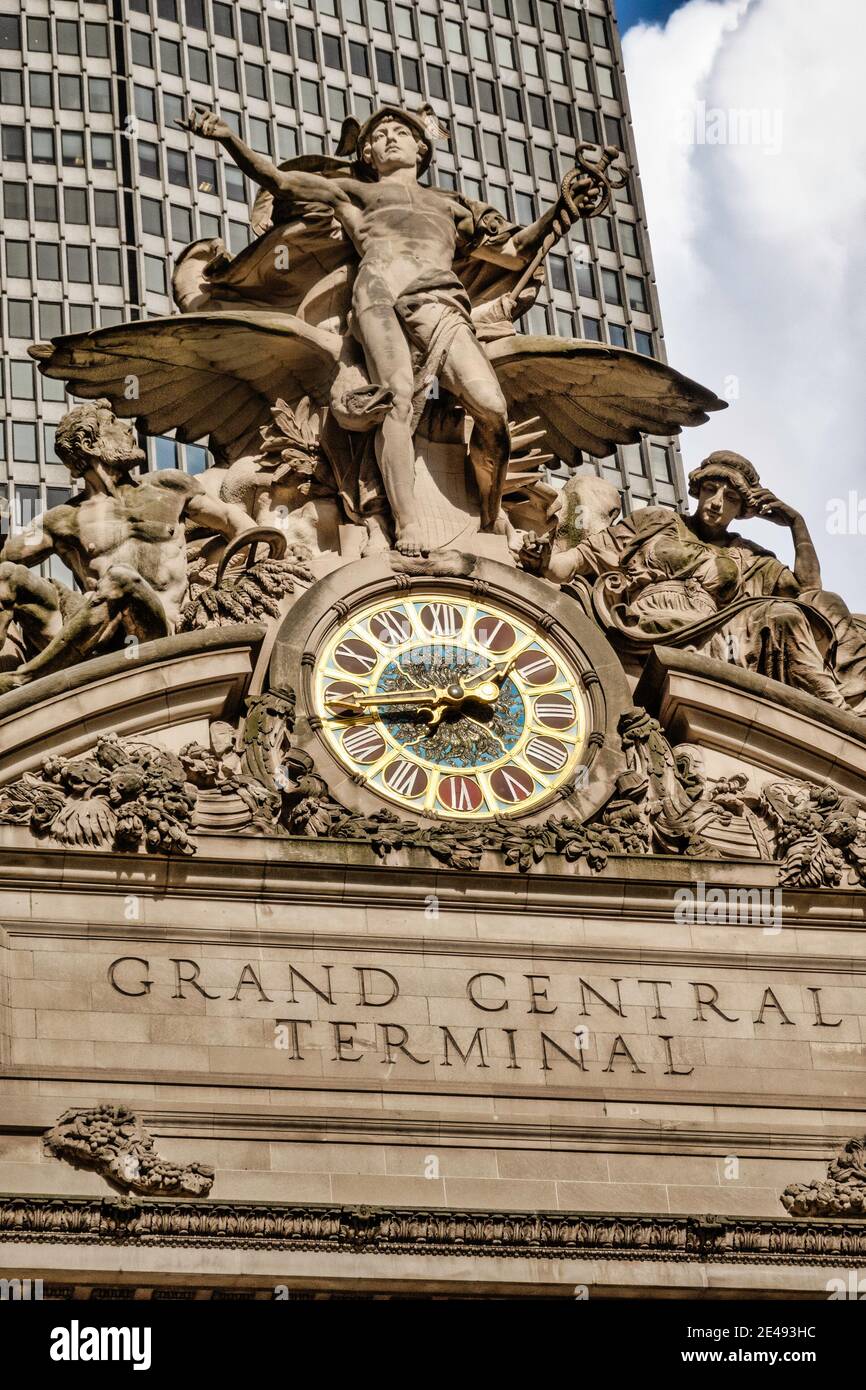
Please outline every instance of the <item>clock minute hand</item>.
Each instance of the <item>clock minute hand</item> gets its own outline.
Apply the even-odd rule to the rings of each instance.
[[[434,707],[442,702],[443,692],[433,688],[422,690],[413,688],[406,691],[396,691],[367,695],[336,697],[328,702],[344,708],[391,705],[422,705],[426,707]]]

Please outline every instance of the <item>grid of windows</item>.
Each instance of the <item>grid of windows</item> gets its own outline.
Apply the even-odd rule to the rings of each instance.
[[[52,461],[43,426],[54,425],[67,404],[60,389],[34,373],[26,357],[27,340],[170,311],[171,261],[189,240],[220,236],[235,255],[252,239],[247,214],[253,191],[239,171],[176,123],[192,104],[212,106],[252,147],[277,159],[333,151],[344,116],[365,117],[380,104],[431,104],[451,140],[438,146],[428,178],[490,203],[515,222],[529,222],[551,205],[580,140],[617,143],[634,167],[618,36],[609,0],[293,0],[287,5],[211,0],[125,0],[121,8],[86,0],[55,0],[47,16],[0,17],[0,136],[3,158],[3,282],[9,299],[3,323],[5,367],[2,383],[16,426],[0,441],[0,474],[62,486],[64,471]],[[549,260],[544,292],[521,326],[526,331],[582,337],[656,356],[664,353],[638,181],[633,172],[608,215],[577,229]],[[626,502],[675,501],[683,496],[678,448],[670,440],[645,443],[588,467],[616,479]],[[151,440],[153,466],[204,467],[203,451]],[[24,308],[36,304],[29,328]]]

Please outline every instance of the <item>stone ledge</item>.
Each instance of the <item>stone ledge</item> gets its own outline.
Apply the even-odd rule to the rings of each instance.
[[[806,693],[757,674],[695,652],[662,646],[652,649],[634,693],[635,701],[657,716],[673,744],[691,742],[743,760],[768,771],[829,784],[844,793],[866,797],[866,719],[837,709]]]

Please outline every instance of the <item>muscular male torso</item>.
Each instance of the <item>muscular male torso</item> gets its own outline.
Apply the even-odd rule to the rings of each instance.
[[[392,303],[414,281],[427,271],[451,271],[457,245],[457,222],[466,212],[465,208],[444,194],[421,185],[385,180],[370,185],[347,180],[340,183],[349,197],[335,207],[336,217],[352,241],[361,258],[355,284],[354,305],[356,313],[378,302]]]
[[[115,494],[94,494],[52,510],[43,520],[58,553],[86,589],[94,589],[112,566],[124,566],[134,571],[159,594],[170,621],[186,593],[186,555],[183,513],[193,491],[185,474],[165,471],[136,484],[118,484]]]

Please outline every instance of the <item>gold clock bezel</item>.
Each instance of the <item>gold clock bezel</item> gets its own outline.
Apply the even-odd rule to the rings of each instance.
[[[505,818],[525,823],[541,822],[552,813],[586,819],[604,804],[626,765],[617,730],[618,720],[631,706],[630,690],[623,668],[606,638],[572,598],[550,584],[491,560],[465,556],[467,574],[410,577],[394,573],[386,556],[372,556],[333,571],[313,585],[290,610],[277,637],[270,661],[269,681],[273,689],[293,689],[297,700],[292,745],[307,753],[335,799],[348,808],[369,816],[387,811],[399,818],[430,825],[442,822],[465,824],[492,822],[494,814],[458,817],[444,810],[417,807],[382,795],[363,775],[343,762],[331,748],[317,700],[317,664],[325,648],[349,617],[385,600],[396,605],[408,595],[431,593],[463,603],[485,601],[539,632],[572,674],[585,712],[586,726],[578,777],[569,776],[524,808],[518,807]]]
[[[515,607],[487,594],[466,594],[432,580],[395,595],[380,595],[354,607],[331,632],[317,656],[313,672],[313,702],[329,750],[350,774],[361,775],[369,789],[400,811],[412,810],[434,819],[472,820],[524,816],[559,796],[562,785],[572,782],[585,765],[590,709],[578,672],[572,669],[568,657],[538,624],[516,614]],[[415,747],[397,739],[379,707],[371,706],[368,717],[352,714],[348,706],[328,705],[328,691],[350,689],[369,699],[389,665],[415,648],[465,650],[483,660],[514,663],[506,678],[523,706],[519,733],[510,747],[479,724],[479,736],[489,743],[501,742],[502,752],[476,763],[444,762],[418,750],[436,734],[419,724]],[[515,637],[506,650],[493,650],[476,632],[488,616]],[[572,713],[565,726],[546,724],[537,706],[554,697],[561,697],[563,714]],[[520,668],[521,659],[538,651],[543,675],[546,663],[553,673],[548,680],[534,680]],[[460,610],[460,625],[443,631],[442,620]]]

